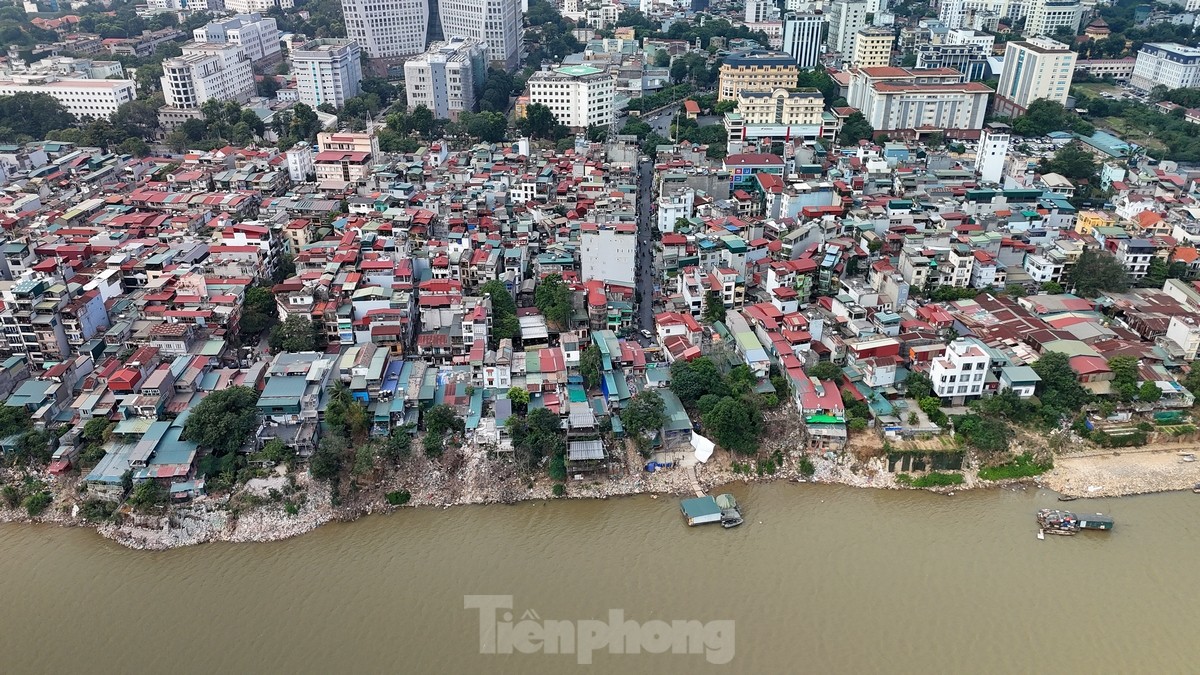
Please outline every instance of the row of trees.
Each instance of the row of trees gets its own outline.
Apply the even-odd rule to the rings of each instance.
[[[743,365],[734,368],[726,375],[722,374],[713,361],[706,356],[690,361],[676,361],[671,367],[671,389],[689,411],[698,413],[706,431],[718,444],[739,454],[754,454],[758,448],[758,439],[762,429],[762,409],[778,401],[768,401],[754,392],[756,379],[748,367]]]

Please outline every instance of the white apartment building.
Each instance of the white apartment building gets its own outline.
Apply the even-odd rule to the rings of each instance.
[[[1174,43],[1145,43],[1138,53],[1130,83],[1136,89],[1147,92],[1157,85],[1162,85],[1170,89],[1195,87],[1200,86],[1200,48],[1191,47]]]
[[[745,7],[745,23],[764,23],[777,20],[779,16],[778,8],[775,3],[768,0],[746,0]]]
[[[946,38],[946,44],[953,45],[976,45],[982,47],[989,55],[993,51],[995,40],[995,36],[979,30],[967,29],[957,29],[948,31]]]
[[[27,65],[18,61],[5,69],[5,75],[14,74],[51,75],[61,79],[125,79],[125,74],[121,62],[85,59],[62,56],[51,56]]]
[[[854,45],[850,63],[852,67],[885,67],[890,65],[893,46],[895,38],[893,30],[889,28],[866,27],[854,34]]]
[[[80,118],[101,118],[110,116],[120,105],[133,100],[136,96],[134,80],[106,80],[59,78],[51,75],[29,75],[17,74],[0,78],[0,97],[23,92],[47,94],[59,102],[71,113]]]
[[[210,43],[189,43],[183,47],[181,56],[164,60],[161,81],[167,108],[198,109],[206,100],[234,101],[245,103],[256,93],[251,62],[240,46],[232,44]]]
[[[430,9],[427,0],[342,0],[347,37],[357,42],[367,58],[383,64],[398,60],[397,57],[419,54],[425,51]]]
[[[363,77],[360,58],[361,52],[359,45],[351,39],[319,39],[308,42],[290,53],[291,73],[295,76],[299,100],[314,108],[326,102],[337,108],[344,106],[347,100],[359,95],[361,81]]]
[[[1002,115],[1020,115],[1034,100],[1047,99],[1065,104],[1073,74],[1077,54],[1062,43],[1045,37],[1038,37],[1023,41],[1013,41],[1006,44],[1004,64],[997,91],[996,112]]]
[[[315,174],[313,150],[310,144],[306,142],[299,142],[291,149],[286,152],[288,170],[290,179],[296,183],[307,181],[308,177]]]
[[[583,223],[581,227],[580,254],[582,281],[599,280],[632,286],[635,284],[635,265],[637,250],[637,226],[632,223],[609,224]]]
[[[264,13],[276,7],[284,10],[291,9],[295,6],[294,0],[224,0],[224,10],[238,14]],[[190,7],[184,7],[180,9],[189,8]]]
[[[958,338],[948,345],[943,356],[932,361],[930,375],[936,396],[945,399],[951,399],[958,402],[971,398],[982,396],[984,384],[990,367],[990,358],[984,346],[973,338]]]
[[[830,4],[829,15],[829,23],[828,46],[829,51],[840,53],[843,57],[843,61],[849,61],[853,51],[855,34],[860,30],[868,26],[867,16],[870,6],[866,0],[835,0]]]
[[[1027,17],[1023,35],[1030,38],[1042,36],[1052,36],[1061,28],[1067,28],[1073,35],[1078,33],[1079,24],[1083,13],[1083,7],[1079,0],[1029,0]]]
[[[982,129],[989,96],[993,91],[981,82],[962,82],[962,73],[952,69],[911,70],[899,68],[862,68],[853,71],[848,98],[851,106],[859,109],[874,129],[891,131],[925,129]]]
[[[419,105],[423,105],[433,112],[435,118],[457,120],[459,112],[470,111],[475,107],[476,94],[486,80],[487,58],[487,46],[474,38],[453,37],[449,41],[433,43],[426,53],[405,63],[405,89],[409,111]]]
[[[938,11],[938,18],[949,30],[961,29],[964,25],[965,11],[965,0],[940,0]]]
[[[782,50],[794,57],[799,68],[810,69],[817,67],[822,51],[822,34],[826,23],[824,15],[818,14],[804,13],[806,14],[791,14],[784,20],[783,29]]]
[[[280,42],[281,35],[274,19],[257,13],[237,15],[214,21],[193,31],[193,40],[198,43],[234,44],[240,46],[252,62],[267,64],[282,61]]]
[[[488,59],[491,64],[510,72],[515,71],[520,64],[520,55],[522,39],[522,0],[437,0],[443,34],[448,37],[460,36],[473,38],[486,45],[488,50]]]
[[[1000,183],[1003,173],[1011,138],[1011,130],[1008,125],[1000,123],[990,123],[983,131],[978,145],[975,164],[975,170],[980,176],[981,181],[988,183]]]
[[[593,125],[606,126],[612,124],[614,118],[613,103],[615,84],[613,78],[605,71],[586,65],[574,65],[534,73],[527,81],[529,104],[538,103],[548,106],[558,122],[576,130],[581,130]]]

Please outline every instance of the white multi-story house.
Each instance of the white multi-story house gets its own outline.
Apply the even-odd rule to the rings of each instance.
[[[296,79],[299,101],[314,108],[326,102],[337,108],[344,106],[347,100],[359,95],[363,75],[360,62],[361,52],[359,45],[352,40],[340,39],[321,39],[309,41],[291,53],[291,71]]]
[[[435,118],[456,120],[461,111],[470,111],[475,107],[476,95],[486,78],[487,45],[472,38],[454,37],[445,42],[434,42],[426,53],[404,63],[405,89],[409,110],[421,104],[432,111]]]
[[[238,14],[263,13],[276,8],[285,10],[292,9],[295,5],[294,0],[224,0],[224,10]],[[182,6],[171,9],[195,9],[184,0]],[[150,4],[154,6],[153,0]],[[217,7],[210,7],[216,10]]]
[[[135,84],[133,80],[60,79],[50,75],[14,75],[0,81],[0,96],[8,96],[18,93],[42,93],[50,96],[61,103],[67,111],[81,118],[106,118],[116,111],[119,106],[136,98]]]
[[[981,396],[984,390],[985,381],[990,367],[990,358],[985,347],[973,338],[958,338],[948,345],[943,356],[932,361],[930,372],[935,394],[939,397],[960,403],[965,400]]]
[[[190,43],[184,46],[181,56],[164,60],[161,81],[166,105],[171,108],[197,109],[207,100],[246,102],[256,93],[251,61],[246,56],[242,48],[234,44],[210,43]]]
[[[213,21],[193,31],[193,40],[198,43],[234,44],[240,46],[254,64],[268,64],[278,62],[282,59],[282,51],[280,45],[281,34],[276,25],[275,19],[256,13],[237,15]]]
[[[447,37],[459,36],[473,38],[486,45],[490,64],[510,72],[516,70],[520,64],[522,36],[522,0],[438,0],[437,5],[439,10],[443,34]]]
[[[612,76],[606,72],[588,65],[574,65],[534,73],[527,82],[530,104],[538,103],[548,107],[559,123],[576,130],[583,130],[590,126],[605,127],[612,124],[614,116],[613,103],[615,85]]]
[[[681,218],[690,218],[693,212],[695,199],[695,191],[689,187],[681,187],[669,192],[665,191],[658,198],[658,227],[661,232],[667,233],[674,232],[677,220]]]
[[[315,170],[312,146],[306,142],[300,142],[286,152],[288,170],[290,179],[297,183],[306,181],[311,176],[315,174]]]
[[[1145,43],[1138,53],[1130,83],[1135,89],[1147,92],[1157,85],[1163,85],[1168,89],[1200,87],[1200,48],[1173,43]]]

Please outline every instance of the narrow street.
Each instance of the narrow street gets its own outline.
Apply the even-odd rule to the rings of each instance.
[[[653,255],[653,243],[651,221],[652,190],[654,167],[650,158],[639,162],[638,201],[638,253],[636,265],[636,295],[638,302],[637,324],[639,329],[653,331],[653,295],[654,281],[652,273]]]

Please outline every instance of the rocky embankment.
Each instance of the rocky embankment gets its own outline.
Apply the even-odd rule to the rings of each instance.
[[[1047,487],[1066,496],[1099,498],[1191,489],[1200,482],[1200,461],[1187,461],[1184,456],[1192,451],[1175,446],[1129,451],[1094,453],[1077,456],[1064,455],[1056,458],[1055,468],[1041,477],[1041,482]]]

